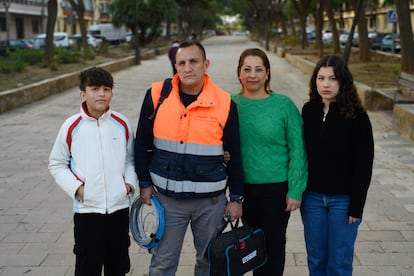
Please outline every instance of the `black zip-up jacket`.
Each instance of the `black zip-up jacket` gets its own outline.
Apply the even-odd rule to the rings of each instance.
[[[367,112],[359,112],[355,119],[347,119],[339,113],[338,107],[335,103],[331,103],[329,111],[324,117],[323,107],[322,103],[306,102],[302,110],[302,115],[304,123],[304,135],[308,159],[309,173],[307,189],[309,191],[325,194],[346,194],[350,195],[350,200],[349,215],[358,218],[362,218],[363,209],[365,204],[367,193],[371,179],[374,154],[374,145],[372,128]]]

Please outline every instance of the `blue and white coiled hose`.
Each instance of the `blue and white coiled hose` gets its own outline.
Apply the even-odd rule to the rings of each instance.
[[[133,238],[137,244],[141,247],[146,249],[150,251],[152,248],[156,247],[158,243],[161,239],[163,235],[164,231],[164,209],[157,197],[153,195],[151,199],[151,205],[149,206],[152,210],[144,214],[143,208],[144,204],[140,201],[138,197],[135,199],[131,207],[130,216],[130,228]],[[146,224],[148,225],[152,224],[152,228],[151,231],[145,230]],[[148,221],[153,217],[153,222]],[[148,237],[147,232],[151,232]]]

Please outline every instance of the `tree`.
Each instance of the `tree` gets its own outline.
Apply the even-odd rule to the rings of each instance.
[[[414,50],[413,35],[411,23],[410,13],[409,2],[405,0],[396,0],[396,4],[398,17],[398,22],[400,31],[401,45],[401,69],[399,70],[410,73],[414,73]]]
[[[315,34],[316,32],[315,42],[315,46],[318,51],[319,55],[321,58],[324,54],[324,47],[322,39],[322,33],[324,18],[323,19],[324,4],[324,0],[319,0],[317,4],[316,15],[315,14],[316,24],[316,29]]]
[[[216,5],[216,0],[201,0],[197,1],[189,0],[176,0],[178,7],[178,22],[177,22],[182,34],[186,37],[194,33],[201,35],[206,26],[210,26],[215,28],[215,24],[221,20],[215,15],[219,12],[215,9],[221,5]]]
[[[346,65],[348,62],[351,49],[352,38],[354,34],[355,28],[358,22],[359,18],[361,14],[361,10],[362,2],[364,0],[358,0],[355,7],[355,5],[354,4],[355,9],[354,16],[350,32],[349,33],[348,40],[346,44],[344,53],[343,54],[343,58]]]
[[[10,5],[10,0],[3,0],[3,5],[5,9],[6,28],[6,39],[9,40],[10,38],[10,15],[9,11]]]
[[[358,28],[359,50],[359,60],[362,62],[367,62],[371,61],[370,48],[368,36],[367,20],[365,14],[365,8],[364,1],[362,0],[358,0],[361,1],[360,11],[358,13]]]
[[[274,18],[276,27],[277,26],[280,26],[282,30],[282,34],[283,32],[287,33],[286,19],[290,17],[286,16],[284,12],[285,8],[286,5],[288,1],[286,0],[278,0],[276,1],[272,1],[273,8],[273,14],[272,18]]]
[[[332,37],[333,49],[333,53],[336,54],[340,53],[339,36],[339,35],[336,23],[333,12],[331,0],[325,0],[324,4],[326,13],[331,27]]]
[[[132,34],[139,35],[139,45],[145,45],[160,34],[161,24],[167,17],[175,14],[176,5],[174,0],[114,0],[111,5],[110,8],[112,15],[112,23],[116,26],[126,25],[126,26],[131,29]]]
[[[141,64],[140,49],[140,45],[145,45],[157,36],[160,30],[162,21],[166,18],[170,17],[175,14],[175,10],[176,6],[174,0],[114,0],[110,7],[112,14],[112,23],[116,26],[126,25],[131,30],[132,34],[132,41],[131,45],[135,48],[135,64]]]
[[[307,17],[309,13],[309,11],[311,4],[312,0],[291,0],[291,1],[297,12],[299,16],[300,22],[301,31],[302,37],[302,41],[305,41],[306,39],[306,32],[307,34],[306,27]]]
[[[87,49],[89,46],[87,42],[87,38],[86,37],[87,33],[86,28],[84,17],[85,8],[83,0],[76,0],[78,1],[73,0],[69,0],[69,2],[71,5],[73,10],[74,10],[78,17],[80,27],[81,35],[81,42],[84,49]]]
[[[54,29],[56,21],[57,15],[57,10],[58,6],[57,4],[57,0],[48,0],[47,7],[48,11],[48,15],[46,27],[45,56],[46,61],[49,66],[52,66],[54,57],[54,45],[53,41],[54,35]]]
[[[288,20],[288,24],[291,30],[290,35],[296,37],[296,27],[295,22],[299,16],[298,13],[291,0],[287,0],[286,4],[283,9],[283,12],[286,16]],[[289,32],[288,30],[282,34],[285,35],[285,36],[289,34]]]

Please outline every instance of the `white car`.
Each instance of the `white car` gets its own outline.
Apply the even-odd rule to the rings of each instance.
[[[349,35],[349,32],[342,32],[340,36],[339,37],[339,41],[341,45],[345,45],[347,43]]]
[[[132,33],[131,32],[127,32],[125,38],[126,42],[129,43],[132,41]]]
[[[332,43],[333,35],[331,31],[332,30],[323,30],[322,33],[322,39],[323,43]]]
[[[89,34],[86,35],[88,45],[95,48],[101,47],[100,46],[102,42],[102,39],[98,38],[96,38],[93,36]],[[81,43],[81,34],[74,34],[69,37],[73,39],[75,43]]]
[[[53,42],[56,47],[60,47],[69,48],[73,46],[74,44],[74,42],[69,36],[66,32],[56,32],[52,35],[54,36],[53,41]],[[46,34],[40,34],[34,39],[37,40],[43,40],[43,42],[46,38]]]

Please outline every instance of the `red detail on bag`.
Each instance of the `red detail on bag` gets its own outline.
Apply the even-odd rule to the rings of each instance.
[[[238,241],[240,242],[239,245],[239,249],[242,250],[246,248],[246,242],[243,240]]]

